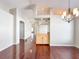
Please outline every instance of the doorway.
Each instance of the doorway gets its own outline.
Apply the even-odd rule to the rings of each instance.
[[[23,59],[24,58],[24,54],[25,50],[23,49],[25,49],[24,44],[24,38],[25,34],[24,36],[25,30],[25,25],[23,21],[20,21],[20,59]]]
[[[36,20],[37,22],[37,26],[35,27],[36,29],[36,44],[39,45],[37,44],[45,45],[49,45],[50,43],[50,18],[40,18]]]
[[[50,18],[40,18],[38,19],[37,17],[36,22],[35,28],[36,36],[36,55],[37,53],[36,59],[50,59]],[[40,56],[39,57],[39,55],[40,55]]]

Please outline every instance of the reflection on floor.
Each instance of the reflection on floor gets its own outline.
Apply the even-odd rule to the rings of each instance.
[[[73,47],[51,47],[50,50],[50,56],[51,54],[50,59],[79,59],[79,50]]]
[[[35,59],[79,59],[79,49],[77,49],[73,47],[50,47],[47,45],[36,45],[36,50]],[[33,59],[35,58],[30,58]],[[31,56],[30,55],[30,57],[31,57]],[[26,59],[26,58],[25,57],[25,59]]]
[[[34,55],[35,56],[35,58],[33,58],[29,55],[29,57],[31,57],[31,59],[79,59],[79,49],[76,48],[75,47],[50,47],[48,45],[36,45],[36,54]],[[30,59],[30,58],[28,58],[28,59]],[[27,59],[27,58],[24,58]],[[33,53],[34,54],[34,53]]]
[[[36,59],[50,59],[50,49],[49,45],[36,45]]]
[[[36,59],[79,59],[79,49],[78,49],[74,47],[50,47],[46,45],[37,45],[36,48],[37,49],[36,54]]]
[[[79,49],[76,48],[74,47],[58,47],[58,46],[56,47],[51,46],[50,48],[48,45],[35,45],[35,44],[32,44],[32,47],[31,48],[32,50],[30,50],[29,48],[28,49],[25,49],[27,52],[25,52],[24,56],[19,59],[79,59]],[[15,59],[15,57],[16,55],[15,52],[16,52],[16,46],[14,45],[4,50],[2,52],[0,52],[0,59]],[[26,48],[30,46],[28,45]],[[18,54],[17,56],[19,56]],[[28,50],[28,51],[27,50]]]

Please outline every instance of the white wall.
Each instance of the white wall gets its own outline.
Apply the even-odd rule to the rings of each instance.
[[[28,18],[26,21],[26,24],[25,33],[25,37],[26,39],[31,36],[32,32],[32,25],[30,21],[29,20]]]
[[[53,16],[55,15],[51,16],[50,23],[50,45],[53,46],[73,46],[74,44],[74,22],[68,23],[63,21],[60,16]]]
[[[23,39],[27,39],[30,35],[31,36],[32,29],[32,25],[29,20],[30,19],[25,19],[20,16],[20,11],[17,9],[16,22],[16,44],[20,43],[19,42],[20,36],[20,21],[23,21],[25,24],[25,38]]]
[[[10,6],[11,5],[8,5],[0,1],[0,9],[5,10],[7,12],[9,12]]]
[[[39,27],[39,31],[37,32],[47,34],[48,32],[48,25],[40,25]]]
[[[13,16],[10,14],[0,9],[0,51],[1,51],[6,48],[7,48],[12,45],[13,45]]]
[[[32,28],[32,24],[30,23],[29,19],[25,18],[21,16],[22,14],[22,13],[18,8],[16,11],[16,40],[15,44],[19,44],[20,42],[20,21],[23,21],[25,24],[25,36],[24,34],[25,38],[23,39],[26,39],[31,36],[32,29],[30,28]],[[16,49],[17,50],[16,57],[17,55],[16,59],[20,59],[19,58],[18,54],[20,53],[18,49],[19,49],[19,45]]]
[[[79,18],[75,19],[75,45],[78,49],[79,47]]]

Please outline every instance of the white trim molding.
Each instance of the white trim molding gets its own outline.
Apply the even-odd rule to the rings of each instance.
[[[74,46],[74,44],[50,44],[50,46]]]
[[[77,48],[79,48],[79,46],[74,46]]]

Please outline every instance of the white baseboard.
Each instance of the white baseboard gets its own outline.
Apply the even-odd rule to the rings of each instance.
[[[74,46],[77,48],[79,48],[79,46]]]
[[[4,50],[13,45],[15,44],[11,43],[7,45],[2,47],[1,49],[0,47],[0,52]]]
[[[74,46],[74,44],[50,44],[50,46]]]

